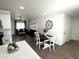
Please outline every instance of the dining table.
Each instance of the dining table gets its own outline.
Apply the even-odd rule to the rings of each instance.
[[[47,34],[46,35],[43,33],[38,34],[40,35],[40,40],[42,41],[49,40],[49,38],[54,37],[54,36]]]
[[[49,39],[44,35],[46,34],[40,33],[40,41],[44,41]]]

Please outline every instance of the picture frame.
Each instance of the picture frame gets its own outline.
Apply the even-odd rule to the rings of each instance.
[[[52,21],[48,20],[47,20],[45,26],[47,27],[45,28],[49,30],[52,29],[53,25]]]

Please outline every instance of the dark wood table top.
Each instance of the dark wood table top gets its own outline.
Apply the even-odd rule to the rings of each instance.
[[[43,41],[48,40],[48,39],[44,34],[40,34],[40,40]]]
[[[53,36],[46,34],[46,37],[44,33],[40,33],[40,40],[42,41],[50,39],[47,37],[53,37]]]

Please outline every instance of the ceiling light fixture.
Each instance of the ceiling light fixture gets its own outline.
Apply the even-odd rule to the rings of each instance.
[[[45,15],[47,15],[47,12],[42,13]]]
[[[22,6],[20,6],[20,9],[23,10],[25,8]]]

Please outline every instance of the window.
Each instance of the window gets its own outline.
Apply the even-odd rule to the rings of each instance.
[[[23,22],[17,22],[16,25],[16,29],[24,29],[25,27],[25,23]]]

